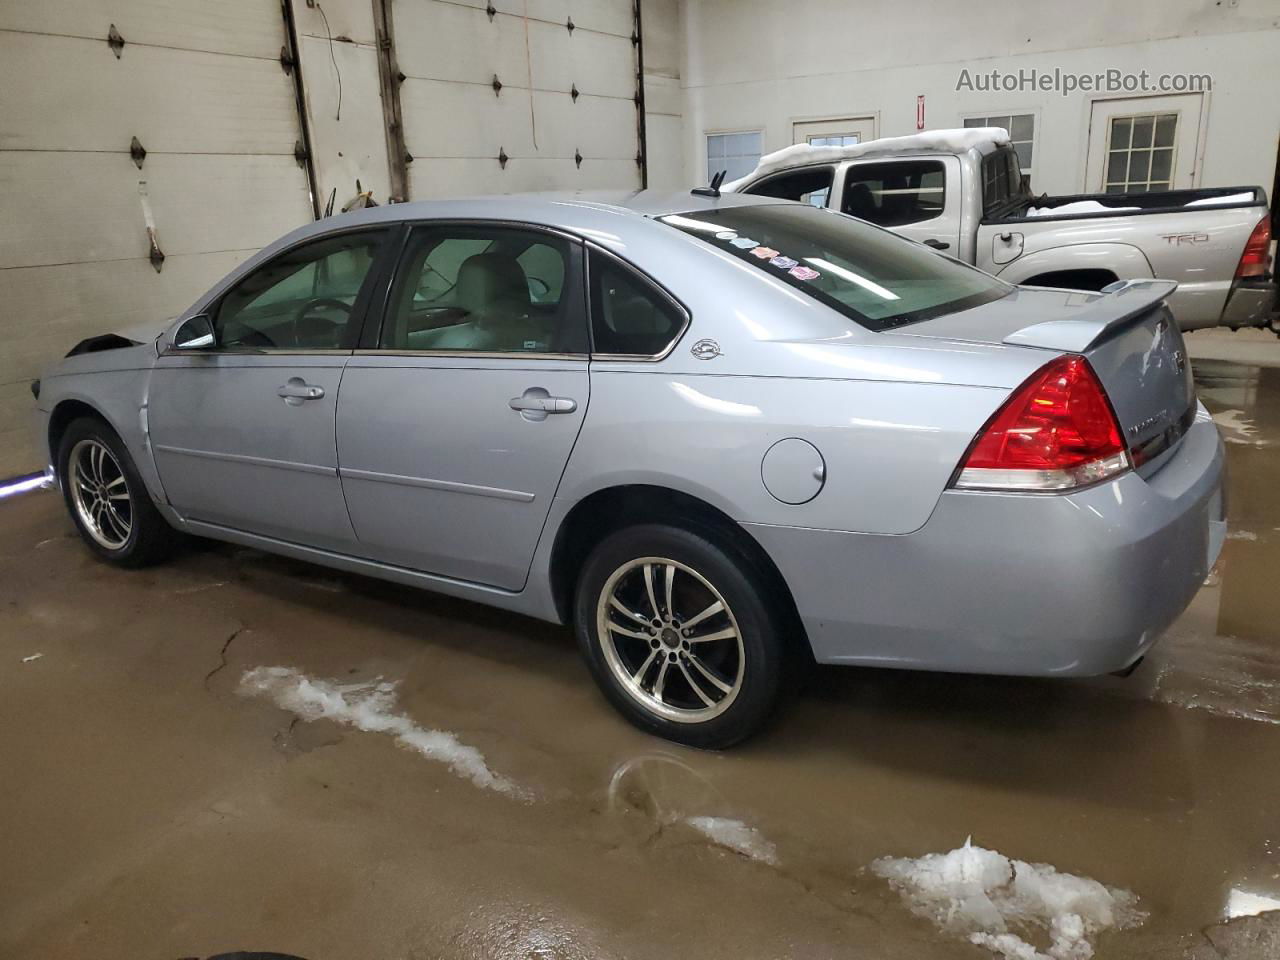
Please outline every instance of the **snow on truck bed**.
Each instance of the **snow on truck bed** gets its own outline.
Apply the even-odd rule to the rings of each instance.
[[[877,139],[844,146],[812,146],[808,144],[796,144],[765,155],[752,172],[721,187],[722,192],[735,192],[752,180],[765,174],[797,166],[815,163],[834,162],[861,157],[902,153],[914,151],[932,151],[948,153],[962,153],[974,147],[1004,145],[1011,141],[1005,128],[983,127],[927,131],[907,136]]]

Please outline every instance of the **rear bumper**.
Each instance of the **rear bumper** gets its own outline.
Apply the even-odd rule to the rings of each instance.
[[[976,673],[1065,676],[1094,675],[1122,669],[1140,657],[1189,604],[1217,557],[1225,530],[1222,499],[1223,449],[1215,426],[1203,408],[1171,458],[1149,479],[1132,473],[1072,495],[1015,495],[952,491],[944,492],[931,518],[920,530],[905,536],[880,536],[751,524],[745,525],[771,555],[791,589],[817,661]]]
[[[1277,285],[1274,277],[1239,280],[1233,287],[1227,299],[1220,323],[1232,329],[1267,326],[1274,316],[1277,308]]]

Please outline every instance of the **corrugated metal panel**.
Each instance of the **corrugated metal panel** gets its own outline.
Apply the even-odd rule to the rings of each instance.
[[[292,80],[278,61],[287,37],[278,0],[69,0],[0,6],[0,89],[4,89],[5,117],[0,133],[0,301],[7,306],[0,319],[7,349],[0,355],[0,476],[38,467],[42,458],[26,433],[32,407],[27,382],[82,337],[176,314],[244,256],[312,216],[307,175],[294,159],[294,144],[302,138]],[[165,259],[158,274],[151,264],[139,184],[145,190]],[[105,40],[112,23],[126,41],[119,58]],[[128,151],[135,136],[148,151],[140,171]]]
[[[414,159],[409,168],[411,198],[548,189],[635,188],[641,183],[637,164],[636,55],[632,41],[633,9],[630,0],[530,0],[526,3],[495,0],[496,15],[490,19],[485,4],[447,0],[394,0],[397,63],[406,78],[400,89],[406,146]],[[499,162],[500,153],[508,158],[504,168]],[[502,87],[495,93],[494,77]]]

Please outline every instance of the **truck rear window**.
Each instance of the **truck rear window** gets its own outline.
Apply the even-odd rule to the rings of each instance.
[[[974,307],[1006,296],[1013,287],[985,273],[938,254],[921,245],[851,217],[806,205],[782,203],[707,210],[660,217],[661,221],[723,251],[818,300],[868,329],[879,331]]]

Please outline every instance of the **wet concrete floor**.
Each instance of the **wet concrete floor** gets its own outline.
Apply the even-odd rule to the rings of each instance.
[[[1280,912],[1280,901],[1280,369],[1203,359],[1195,365],[1203,399],[1221,422],[1230,462],[1230,536],[1217,570],[1187,612],[1133,677],[1058,682],[823,668],[769,733],[725,755],[685,750],[635,732],[598,697],[566,629],[224,545],[200,545],[158,569],[119,572],[90,559],[51,493],[0,502],[0,958],[199,958],[237,950],[277,951],[307,958],[982,958],[994,955],[915,916],[867,865],[876,858],[948,851],[966,840],[1136,892],[1149,919],[1138,928],[1099,934],[1098,957],[1262,958],[1280,955]],[[520,786],[522,797],[485,789],[383,734],[297,716],[238,689],[246,669],[279,665],[343,684],[397,680],[394,710],[480,750],[490,769]],[[714,844],[687,823],[689,817],[736,818],[777,852],[772,864]]]

